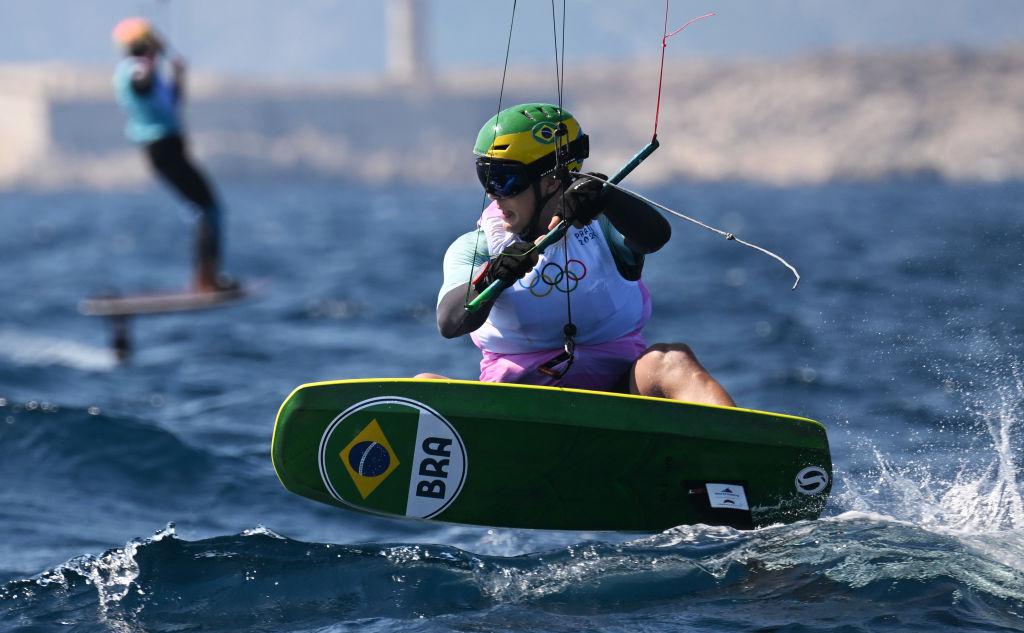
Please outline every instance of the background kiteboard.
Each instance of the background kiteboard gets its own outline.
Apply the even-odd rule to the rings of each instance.
[[[271,449],[275,470],[286,489],[317,501],[364,512],[487,526],[571,530],[659,531],[676,525],[702,523],[747,528],[819,517],[831,489],[832,468],[825,428],[809,419],[742,409],[696,405],[662,399],[568,389],[462,381],[428,381],[409,379],[370,379],[315,383],[299,386],[284,402],[277,417]]]
[[[193,292],[189,291],[156,293],[114,297],[95,297],[82,300],[79,305],[79,312],[88,316],[136,316],[210,309],[227,305],[245,298],[250,291],[242,285],[231,289],[212,292]]]
[[[107,317],[111,325],[111,346],[118,358],[123,361],[130,356],[132,348],[130,321],[132,317],[204,310],[229,306],[251,296],[261,284],[250,284],[245,286],[239,285],[233,288],[211,292],[178,291],[174,292],[159,292],[126,296],[107,296],[87,298],[79,303],[78,310],[82,315]]]

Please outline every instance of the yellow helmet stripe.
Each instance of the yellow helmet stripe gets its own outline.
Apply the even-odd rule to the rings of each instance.
[[[552,153],[555,149],[554,136],[551,134],[551,142],[542,142],[537,129],[517,133],[498,135],[491,144],[490,148],[484,155],[491,158],[516,160],[525,164],[529,164]],[[580,133],[580,127],[573,117],[563,121],[567,128],[567,137],[564,142],[568,142],[577,138]],[[554,124],[548,124],[553,129]]]

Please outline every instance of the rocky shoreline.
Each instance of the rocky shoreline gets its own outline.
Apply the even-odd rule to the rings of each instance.
[[[1024,48],[986,52],[955,50],[869,55],[829,54],[783,61],[731,62],[668,60],[659,131],[662,149],[630,178],[645,183],[739,180],[783,186],[903,178],[926,178],[962,182],[993,182],[1024,179]],[[469,149],[479,125],[494,111],[500,74],[495,70],[442,75],[430,85],[405,86],[369,79],[317,84],[242,81],[197,75],[188,114],[196,153],[223,177],[280,177],[337,178],[374,184],[400,177],[404,183],[472,183]],[[120,116],[112,102],[106,69],[0,69],[0,139],[8,150],[0,166],[0,187],[127,187],[148,183],[145,166],[120,136]],[[649,60],[569,68],[565,79],[566,101],[591,135],[594,155],[587,168],[612,171],[650,139],[653,125],[657,69]],[[555,79],[549,69],[511,69],[504,104],[550,97]]]

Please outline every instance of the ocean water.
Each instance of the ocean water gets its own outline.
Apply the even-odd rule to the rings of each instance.
[[[442,254],[452,239],[471,226],[483,200],[475,189],[373,189],[309,183],[228,183],[228,267],[242,279],[260,280],[254,299],[219,311],[140,318],[134,325],[135,355],[121,366],[108,348],[105,322],[77,314],[76,303],[89,294],[181,288],[187,282],[191,226],[168,193],[7,193],[0,198],[0,625],[2,631],[1024,631],[1024,507],[1019,480],[1024,440],[1024,184],[966,185],[899,182],[781,189],[740,184],[686,185],[643,191],[646,195],[780,253],[799,269],[803,280],[796,291],[782,265],[680,221],[667,248],[649,258],[645,275],[655,306],[649,341],[687,341],[742,406],[812,417],[827,426],[837,474],[833,495],[820,520],[745,532],[719,527],[681,526],[659,534],[575,533],[506,530],[394,520],[346,512],[293,496],[277,483],[268,454],[274,415],[290,389],[306,381],[410,375],[423,370],[474,379],[478,354],[467,340],[445,341],[436,332],[433,317]]]

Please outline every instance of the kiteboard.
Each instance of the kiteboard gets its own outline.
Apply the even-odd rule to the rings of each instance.
[[[825,505],[832,485],[832,467],[825,427],[810,419],[746,409],[692,404],[658,398],[570,389],[451,380],[367,379],[312,383],[297,387],[283,403],[277,416],[271,447],[273,465],[285,489],[319,502],[368,513],[482,526],[566,530],[658,531],[682,524],[724,525],[744,529],[818,518]]]
[[[132,348],[129,323],[132,317],[204,310],[227,307],[247,298],[252,295],[255,286],[236,285],[220,290],[199,292],[193,291],[181,291],[157,292],[124,296],[100,296],[83,299],[77,307],[82,315],[107,317],[111,323],[112,333],[112,347],[119,358],[123,360],[129,356]]]
[[[205,292],[182,291],[178,292],[165,292],[124,296],[108,296],[87,298],[80,302],[79,311],[86,316],[105,316],[110,317],[147,315],[210,309],[225,306],[245,298],[248,294],[246,288],[238,286],[229,289]]]

